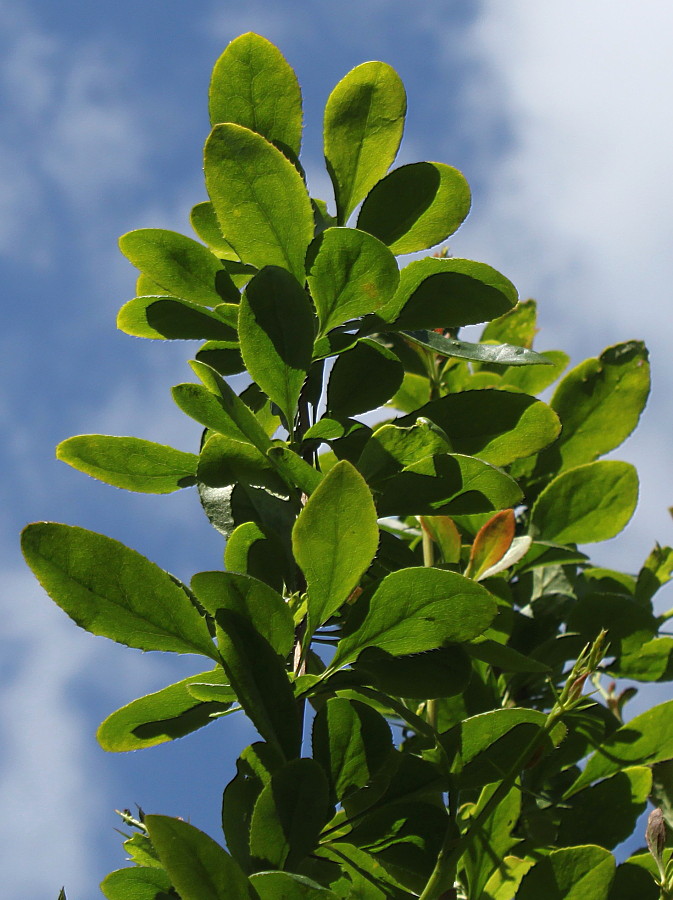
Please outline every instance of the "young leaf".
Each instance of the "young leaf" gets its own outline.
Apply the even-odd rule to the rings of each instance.
[[[391,325],[390,330],[404,330],[450,328],[482,322],[512,308],[517,303],[518,295],[515,287],[507,278],[488,265],[464,259],[428,257],[411,263],[401,271],[399,287],[390,302],[377,315]],[[389,330],[381,324],[381,331]]]
[[[268,871],[253,874],[250,878],[250,882],[262,900],[311,900],[315,898],[319,900],[338,900],[337,894],[304,876],[288,872],[278,871]]]
[[[368,609],[360,627],[340,640],[336,653],[329,668],[333,670],[353,662],[366,647],[378,647],[395,656],[407,655],[433,649],[451,643],[468,641],[484,632],[495,616],[496,606],[491,596],[484,588],[456,573],[432,568],[410,568],[391,573],[383,579],[368,601]]]
[[[494,465],[505,466],[517,459],[529,456],[551,443],[560,432],[560,422],[549,406],[527,395],[487,389],[453,394],[431,401],[413,414],[396,420],[396,425],[409,426],[420,416],[429,418],[447,435],[455,452],[476,456]]]
[[[366,785],[389,758],[392,750],[392,739],[389,725],[383,717],[364,703],[333,696],[318,712],[313,722],[312,741],[313,757],[328,774],[332,797],[339,800],[353,791]]]
[[[190,601],[187,594],[171,576],[135,551],[110,538],[78,527],[42,522],[27,526],[22,533],[22,549],[27,562],[47,593],[79,626],[93,633],[142,650],[159,650],[203,655],[220,661],[205,621]]]
[[[133,437],[120,437],[104,435],[78,435],[61,442],[56,449],[56,457],[74,468],[113,486],[139,492],[160,494],[172,492],[196,483],[196,465],[199,458],[193,454],[180,451],[170,447]]]
[[[253,626],[269,643],[280,656],[285,657],[291,650],[294,640],[294,628],[293,617],[287,604],[279,594],[265,583],[248,575],[229,572],[212,571],[199,573],[193,576],[191,586],[197,598],[211,616],[216,617],[219,610],[226,609],[235,612],[249,621]]]
[[[635,468],[628,463],[612,460],[589,463],[566,471],[549,482],[537,499],[531,512],[531,526],[537,538],[558,543],[591,543],[610,539],[620,532],[632,517],[638,498],[638,478]]]
[[[285,270],[276,266],[267,266],[258,273],[248,286],[240,302],[238,329],[241,351],[248,372],[261,389],[282,411],[292,431],[300,393],[311,364],[314,339],[314,315],[310,301],[305,291],[295,278]]]
[[[269,265],[281,266],[294,275],[301,284],[304,280],[304,260],[307,247],[313,236],[313,213],[308,193],[299,172],[279,150],[258,134],[239,125],[224,122],[215,126],[206,143],[204,168],[207,188],[224,234],[243,262],[259,268]]]
[[[471,550],[468,565],[464,575],[477,581],[484,577],[484,573],[502,559],[511,545],[514,538],[516,523],[513,509],[500,511],[481,527],[474,540]]]
[[[190,222],[196,234],[211,250],[218,258],[237,261],[239,257],[223,236],[213,205],[210,201],[205,201],[195,205],[192,209],[190,215]]]
[[[618,729],[603,742],[590,758],[584,770],[566,793],[565,797],[571,797],[583,788],[595,781],[606,777],[634,765],[650,765],[673,758],[673,699],[654,707],[637,716]]]
[[[406,94],[399,76],[389,65],[381,62],[367,62],[356,67],[339,82],[330,95],[325,108],[324,129],[325,160],[334,187],[339,225],[344,225],[355,207],[385,174],[396,157],[403,131],[406,111]]]
[[[153,746],[182,737],[210,723],[214,715],[226,711],[237,698],[229,687],[221,666],[212,670],[188,677],[159,691],[135,700],[108,716],[98,728],[97,739],[104,750],[111,752],[128,751]],[[225,689],[223,693],[224,702],[198,702],[188,690],[189,684],[202,683],[216,683]]]
[[[422,162],[406,165],[392,171],[374,186],[363,202],[358,218],[358,228],[375,235],[396,254],[411,253],[431,248],[456,231],[469,212],[471,201],[469,185],[459,170],[441,163]]]
[[[174,886],[183,900],[253,900],[257,894],[240,868],[228,853],[210,837],[187,822],[165,816],[149,815],[144,820],[152,842]]]
[[[236,331],[222,320],[220,316],[204,307],[192,302],[168,296],[141,296],[131,300],[121,307],[117,319],[117,327],[126,334],[149,339],[174,340],[237,340]]]
[[[249,32],[238,37],[229,44],[216,63],[212,73],[209,94],[209,108],[211,124],[230,122],[243,126],[261,135],[285,152],[289,149],[295,157],[299,155],[302,130],[302,101],[300,87],[294,72],[277,47],[260,35]]]
[[[320,765],[312,759],[294,759],[275,772],[260,794],[254,809],[250,826],[250,854],[257,869],[282,869],[296,870],[297,866],[316,846],[321,830],[329,816],[327,779]]]
[[[311,496],[299,516],[293,529],[292,540],[295,557],[306,578],[308,592],[309,632],[324,623],[344,602],[357,585],[372,561],[378,545],[377,515],[371,494],[363,478],[350,463],[341,460],[327,475]]]
[[[219,259],[204,246],[181,234],[163,229],[147,228],[127,233],[120,238],[119,245],[122,252],[132,264],[171,294],[204,306],[214,306],[227,299],[237,297],[238,293],[229,276]]]
[[[319,336],[323,336],[332,329],[348,321],[377,311],[391,300],[399,284],[400,275],[394,256],[384,244],[365,232],[354,229],[337,227],[326,229],[315,238],[308,249],[306,262],[308,284],[315,303],[320,323]]]
[[[648,604],[659,588],[670,581],[673,570],[673,548],[667,547],[662,547],[657,543],[646,560],[638,575],[635,597],[640,603]]]
[[[557,388],[550,403],[558,414],[563,426],[559,439],[539,462],[543,470],[549,467],[557,471],[593,461],[621,444],[635,428],[646,402],[650,386],[648,354],[643,342],[632,341],[609,348],[597,359],[586,360],[566,375]]]
[[[405,330],[401,333],[411,341],[442,356],[468,359],[478,362],[510,366],[533,365],[549,365],[553,364],[540,354],[528,349],[507,344],[492,345],[471,343],[458,340],[438,334],[433,331],[419,330],[409,331]]]
[[[609,851],[601,847],[589,845],[565,848],[553,851],[540,859],[524,876],[517,892],[517,900],[540,900],[541,896],[549,900],[605,900],[615,872],[615,859]]]
[[[216,622],[219,627],[218,644],[225,671],[242,707],[262,737],[287,759],[291,759],[299,755],[301,743],[301,732],[293,690],[283,663],[273,647],[253,626],[248,617],[229,609],[221,608],[216,612]]]
[[[328,414],[338,419],[364,413],[384,405],[401,385],[404,375],[404,370],[402,364],[394,353],[376,342],[369,340],[360,340],[355,347],[338,356],[331,370],[327,390],[327,404]]]
[[[100,885],[102,894],[109,900],[155,900],[159,898],[170,897],[172,885],[170,877],[163,868],[138,866],[113,871],[107,876]],[[65,900],[65,895],[62,891],[61,897]]]

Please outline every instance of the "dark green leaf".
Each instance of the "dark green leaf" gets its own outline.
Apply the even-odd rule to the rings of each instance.
[[[145,820],[151,839],[172,882],[183,900],[254,900],[256,893],[240,868],[228,853],[210,837],[187,822],[164,816],[148,815]]]
[[[253,626],[247,617],[229,609],[221,608],[216,615],[216,622],[219,627],[218,642],[225,671],[242,707],[262,737],[282,753],[285,758],[291,759],[299,755],[301,743],[301,733],[293,689],[283,663],[272,646]]]
[[[597,844],[608,849],[612,849],[631,835],[639,815],[644,811],[652,781],[652,773],[648,767],[631,767],[573,795],[560,809],[560,822],[556,843],[560,846],[570,846],[580,844]]]
[[[352,416],[372,410],[384,405],[401,385],[404,375],[403,366],[394,353],[373,340],[362,340],[357,343],[355,347],[339,355],[332,368],[328,382],[327,395],[327,404],[328,414],[338,419]]]
[[[609,851],[601,847],[588,845],[566,848],[553,851],[541,859],[526,873],[517,892],[517,900],[539,900],[543,897],[547,900],[606,900],[615,870],[615,859]]]
[[[286,491],[286,486],[267,457],[251,444],[222,434],[214,434],[206,440],[202,448],[197,469],[198,481],[211,487],[225,487],[242,481],[282,493]]]
[[[76,469],[111,485],[129,490],[147,493],[168,493],[195,484],[197,456],[170,447],[133,437],[120,437],[104,435],[78,435],[61,442],[56,449],[56,457]]]
[[[631,598],[615,594],[590,592],[574,603],[567,622],[567,631],[579,633],[584,643],[594,641],[603,628],[607,631],[607,640],[609,644],[609,655],[617,657],[638,654],[642,646],[657,634],[657,621],[648,609]]]
[[[286,480],[308,496],[320,485],[323,475],[287,446],[272,446],[267,452],[267,456],[273,463],[276,469],[284,476]]]
[[[197,360],[208,365],[221,375],[226,376],[241,373],[245,368],[243,362],[238,341],[207,341],[194,356]]]
[[[136,866],[122,869],[109,873],[101,884],[101,893],[109,900],[168,900],[176,896],[172,890],[171,880],[163,868]],[[65,900],[65,895],[62,891],[62,898]]]
[[[238,292],[219,259],[204,246],[181,234],[163,229],[146,228],[130,232],[122,236],[119,241],[120,250],[138,269],[175,296],[205,306],[213,306],[225,300],[237,297]]]
[[[389,302],[398,287],[400,275],[395,258],[385,245],[369,234],[355,229],[338,227],[326,229],[314,239],[309,248],[306,261],[308,282],[320,322],[319,336],[348,321],[376,311]]]
[[[457,644],[450,647],[443,647],[416,654],[404,656],[394,656],[377,647],[364,650],[358,657],[355,671],[384,693],[406,698],[429,699],[452,696],[461,693],[466,687],[472,673],[471,661],[463,646]]]
[[[303,284],[304,278],[304,260],[307,247],[313,236],[313,214],[310,200],[301,176],[293,164],[275,147],[255,132],[236,124],[226,123],[216,125],[206,143],[204,168],[207,188],[224,234],[243,262],[259,268],[269,265],[277,265],[287,269]]]
[[[358,463],[358,468],[369,484],[377,486],[399,473],[404,469],[428,457],[445,453],[451,449],[450,442],[444,433],[427,419],[419,418],[415,424],[408,427],[400,427],[394,424],[386,424],[377,429],[371,436],[364,447]]]
[[[518,365],[552,365],[544,356],[528,349],[506,344],[495,345],[470,343],[443,336],[432,331],[417,330],[415,331],[404,331],[403,335],[419,345],[444,356],[468,359],[480,362],[511,366]]]
[[[192,209],[190,215],[190,220],[192,227],[197,235],[211,250],[220,259],[238,260],[238,256],[223,236],[213,205],[209,200],[195,205]]]
[[[215,715],[226,710],[236,698],[234,692],[229,688],[222,668],[218,667],[212,670],[188,677],[159,691],[140,698],[121,708],[107,717],[99,727],[97,737],[102,748],[111,752],[127,751],[153,746],[182,737],[210,723]],[[196,683],[214,683],[225,687],[226,702],[197,702],[187,687]]]
[[[354,790],[367,784],[388,759],[392,750],[392,739],[389,725],[383,717],[364,703],[333,696],[318,712],[313,723],[312,740],[313,756],[328,775],[333,798],[340,800]]]
[[[311,496],[297,519],[292,536],[295,557],[306,578],[308,593],[309,634],[329,618],[344,602],[357,585],[372,561],[378,545],[377,515],[370,492],[363,478],[350,463],[343,461],[333,467]]]
[[[265,582],[277,591],[282,592],[284,585],[290,582],[287,555],[283,544],[275,533],[255,522],[251,521],[239,525],[231,534],[226,543],[224,560],[226,569],[230,572],[246,574]]]
[[[638,478],[635,468],[628,463],[611,460],[591,463],[567,470],[550,482],[538,497],[532,509],[531,518],[533,532],[537,538],[558,543],[591,543],[610,539],[620,532],[632,517],[638,498]]]
[[[469,212],[471,201],[469,186],[460,171],[441,163],[422,162],[406,165],[394,170],[376,184],[364,200],[358,218],[358,227],[376,236],[396,254],[411,253],[431,248],[456,231]]]
[[[276,266],[266,266],[249,284],[241,300],[238,327],[241,352],[248,372],[262,390],[283,412],[290,431],[292,431],[299,395],[312,361],[314,334],[314,316],[310,301],[304,289],[289,272]]]
[[[129,301],[121,307],[117,319],[117,327],[126,334],[150,339],[183,340],[236,340],[236,332],[215,313],[195,303],[176,298],[164,296],[141,296]]]
[[[339,82],[330,95],[325,108],[324,131],[325,160],[334,186],[339,224],[344,224],[356,206],[385,174],[395,158],[402,136],[406,111],[406,95],[400,78],[390,66],[381,62],[367,62],[356,67]]]
[[[329,816],[328,793],[328,781],[322,769],[313,759],[295,759],[276,771],[260,794],[253,812],[250,828],[250,852],[257,869],[284,869],[295,870],[298,865],[316,846],[321,830]]]
[[[199,601],[211,616],[216,618],[219,611],[223,609],[235,612],[249,621],[259,634],[263,636],[281,657],[285,657],[291,650],[294,640],[294,625],[292,615],[287,604],[280,595],[268,585],[248,575],[229,572],[211,571],[196,574],[192,579],[191,586]]]
[[[673,570],[673,547],[662,547],[657,543],[646,560],[638,575],[635,596],[639,603],[648,604],[659,588],[670,581]]]
[[[402,270],[398,289],[393,298],[377,315],[386,322],[393,323],[391,331],[442,328],[451,328],[485,321],[513,307],[518,297],[516,289],[508,279],[486,264],[463,259],[429,257],[411,263]],[[442,352],[449,346],[442,343],[437,352]],[[382,331],[387,330],[385,325],[380,325]]]
[[[364,620],[357,630],[341,639],[330,667],[331,671],[353,662],[366,647],[378,647],[396,657],[434,649],[450,643],[468,641],[484,632],[495,616],[496,607],[491,595],[481,586],[456,573],[432,568],[410,568],[391,573],[383,579],[367,602],[368,606]]]
[[[302,129],[302,103],[300,87],[294,72],[277,47],[260,35],[249,32],[238,37],[229,44],[216,63],[212,73],[209,95],[210,124],[233,122],[260,134],[282,150],[289,149],[295,157],[299,155]]]
[[[489,639],[483,639],[468,644],[464,647],[470,656],[505,672],[520,672],[543,673],[549,671],[549,667],[544,663],[521,653],[511,647]]]
[[[338,900],[337,895],[330,890],[301,875],[281,871],[257,872],[249,880],[262,900],[314,900]]]
[[[187,594],[170,575],[133,550],[110,538],[78,527],[42,522],[27,526],[22,535],[22,547],[25,559],[48,594],[76,623],[90,632],[142,650],[159,650],[203,655],[218,661],[218,656],[204,620],[190,601]]]

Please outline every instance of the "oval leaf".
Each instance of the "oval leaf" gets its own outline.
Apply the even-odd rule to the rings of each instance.
[[[260,35],[249,32],[238,37],[229,44],[216,63],[212,73],[209,94],[209,108],[211,124],[231,122],[245,127],[261,135],[284,151],[289,149],[294,156],[299,156],[302,130],[302,104],[301,91],[295,73],[277,47]]]
[[[539,539],[562,544],[573,543],[582,544],[607,540],[618,534],[626,526],[633,514],[638,500],[638,478],[635,468],[628,463],[610,460],[591,463],[567,470],[550,482],[536,500],[531,513],[531,524],[535,534]]]
[[[320,335],[345,322],[376,311],[389,302],[398,287],[400,275],[394,256],[384,244],[365,232],[349,228],[329,228],[316,237],[310,246],[307,255],[307,279],[320,321]]]
[[[474,540],[471,550],[468,566],[464,575],[477,581],[481,579],[486,571],[497,563],[505,554],[511,545],[514,538],[516,523],[513,508],[499,512],[480,528]]]
[[[139,492],[160,494],[169,493],[194,484],[198,457],[193,454],[180,451],[174,448],[133,437],[122,437],[103,435],[78,435],[61,442],[56,449],[56,457],[74,468],[113,486]]]
[[[326,164],[334,187],[339,224],[345,224],[352,211],[371,189],[386,173],[396,156],[402,136],[406,111],[406,96],[403,84],[394,69],[382,62],[367,62],[356,67],[337,84],[327,100],[324,121],[324,144]]]
[[[43,522],[27,526],[22,535],[22,549],[27,562],[47,593],[79,626],[93,633],[142,650],[155,650],[200,654],[219,661],[205,621],[190,601],[187,594],[169,574],[135,551],[108,537],[74,526]]]
[[[216,314],[197,304],[177,298],[162,296],[141,296],[133,299],[122,306],[117,316],[117,327],[126,334],[151,339],[174,340],[237,340],[236,331]]]
[[[220,260],[204,246],[181,234],[164,229],[146,228],[127,233],[118,240],[122,252],[132,264],[171,294],[201,305],[212,306],[238,295],[237,291]]]
[[[100,885],[102,894],[109,900],[155,900],[169,897],[172,887],[171,880],[164,869],[155,867],[134,866],[111,872]],[[62,891],[59,900],[65,900],[65,895]]]
[[[393,395],[401,385],[404,375],[404,369],[401,362],[393,352],[374,341],[360,340],[355,347],[338,356],[330,372],[327,390],[327,413],[337,419],[354,416],[383,406]]]
[[[517,893],[517,900],[540,900],[541,896],[549,900],[606,900],[615,872],[615,858],[609,851],[601,847],[588,845],[572,847],[553,851],[541,859],[524,875]]]
[[[207,188],[224,234],[243,262],[261,268],[267,265],[277,265],[287,269],[303,284],[304,278],[304,261],[306,250],[313,236],[313,213],[308,193],[300,175],[294,166],[280,151],[261,136],[239,125],[226,123],[215,126],[206,143],[204,168]]]
[[[196,234],[211,250],[220,259],[238,260],[237,254],[222,235],[220,225],[211,201],[205,201],[193,206],[190,215],[190,222]]]

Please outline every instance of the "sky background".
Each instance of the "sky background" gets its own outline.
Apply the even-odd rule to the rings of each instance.
[[[429,0],[418,7],[407,0],[237,0],[98,0],[0,0],[0,270],[6,312],[2,331],[0,561],[3,577],[0,647],[0,866],[6,896],[32,900],[55,897],[65,883],[69,900],[99,897],[97,885],[106,873],[125,864],[113,810],[139,803],[148,811],[180,815],[217,836],[221,789],[232,774],[235,754],[255,737],[240,717],[229,718],[175,744],[131,754],[105,755],[94,739],[95,728],[107,714],[136,697],[201,669],[199,661],[141,654],[81,632],[45,597],[20,559],[17,535],[26,522],[41,519],[80,525],[120,539],[185,580],[198,570],[221,567],[222,542],[201,514],[193,490],[162,497],[128,494],[89,479],[54,460],[53,446],[76,432],[134,435],[194,451],[200,429],[172,406],[170,386],[193,379],[186,363],[191,346],[136,340],[115,331],[115,312],[133,294],[134,274],[115,244],[120,233],[156,225],[189,233],[188,209],[205,198],[200,153],[208,132],[207,89],[211,68],[229,40],[254,29],[275,42],[298,72],[306,105],[304,162],[314,194],[331,199],[321,157],[322,108],[331,88],[349,69],[366,60],[381,59],[396,67],[408,90],[407,134],[397,163],[426,159],[450,163],[463,171],[473,189],[473,212],[450,244],[452,254],[489,262],[540,304],[538,349],[564,348],[576,363],[624,339],[644,339],[651,351],[654,388],[640,430],[616,454],[638,465],[642,496],[637,515],[620,538],[594,549],[596,560],[636,572],[655,541],[673,544],[673,480],[670,463],[673,322],[670,315],[673,230],[673,118],[673,6],[664,0],[548,0],[543,5],[524,0]],[[656,699],[670,697],[670,686],[661,686]],[[672,594],[662,591],[662,604],[672,606]]]

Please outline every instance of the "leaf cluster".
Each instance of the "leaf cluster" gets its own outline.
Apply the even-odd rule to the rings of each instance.
[[[310,196],[301,163],[302,103],[296,76],[278,49],[256,34],[233,40],[216,64],[209,93],[212,130],[203,151],[207,199],[192,209],[193,238],[153,227],[123,235],[120,249],[139,271],[136,294],[118,313],[122,331],[148,339],[199,341],[191,366],[197,381],[173,387],[174,402],[202,430],[191,454],[134,437],[83,434],[60,443],[56,454],[66,463],[117,488],[163,494],[195,487],[207,520],[226,538],[223,570],[197,573],[187,585],[121,543],[78,527],[36,522],[22,534],[25,558],[50,596],[80,627],[136,649],[205,656],[208,668],[111,713],[97,731],[101,747],[116,752],[153,747],[235,714],[251,719],[260,740],[243,750],[222,798],[223,846],[181,819],[141,815],[124,845],[132,865],[109,874],[101,887],[108,900],[456,897],[484,900],[549,897],[600,900],[658,896],[649,857],[639,853],[617,867],[611,850],[629,836],[650,795],[670,818],[673,731],[670,701],[626,722],[623,708],[633,689],[617,694],[612,679],[667,681],[673,678],[673,642],[652,600],[673,571],[673,550],[656,546],[637,576],[596,567],[579,547],[613,538],[625,527],[636,507],[639,480],[631,464],[604,458],[635,429],[650,390],[647,351],[637,340],[617,345],[571,369],[564,351],[533,349],[537,311],[502,274],[482,262],[452,258],[444,249],[400,267],[399,256],[433,250],[459,227],[470,209],[470,190],[460,171],[442,163],[420,162],[393,168],[403,132],[407,98],[397,73],[381,61],[359,65],[333,89],[324,112],[324,157],[334,190],[335,209]],[[462,326],[484,324],[478,343],[461,340]],[[226,377],[244,372],[251,384],[237,394]],[[537,398],[555,384],[549,403]]]

